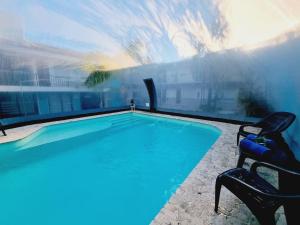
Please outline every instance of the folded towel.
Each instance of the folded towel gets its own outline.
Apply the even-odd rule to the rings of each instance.
[[[240,147],[242,150],[256,155],[262,157],[268,156],[271,152],[271,149],[265,146],[248,139],[247,137],[240,142]]]
[[[249,140],[250,140],[257,143],[265,146],[271,149],[277,148],[279,146],[277,146],[275,141],[274,140],[263,137],[257,137],[259,136],[252,134],[248,134],[246,138]]]

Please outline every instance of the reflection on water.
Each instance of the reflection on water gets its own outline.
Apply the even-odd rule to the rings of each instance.
[[[293,1],[245,0],[242,5],[234,1],[194,1],[190,0],[150,1],[78,1],[71,5],[62,1],[13,1],[3,0],[0,6],[0,113],[7,123],[26,120],[109,110],[128,106],[130,99],[134,98],[138,107],[145,108],[149,100],[142,79],[152,77],[156,83],[158,96],[158,106],[160,110],[180,112],[199,115],[241,120],[251,120],[255,117],[261,117],[271,111],[291,111],[299,115],[299,99],[300,67],[298,62],[300,49],[300,3]],[[87,88],[84,82],[89,73],[100,68],[112,71],[111,79],[93,89]],[[293,134],[299,132],[299,121],[288,132],[296,148],[300,141]]]

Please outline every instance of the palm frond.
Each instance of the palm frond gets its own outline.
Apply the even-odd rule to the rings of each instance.
[[[88,87],[94,87],[102,83],[107,80],[111,77],[111,73],[109,71],[105,71],[97,70],[92,72],[91,72],[87,78],[85,82],[85,85]]]

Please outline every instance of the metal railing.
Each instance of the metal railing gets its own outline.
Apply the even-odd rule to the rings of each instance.
[[[50,79],[37,79],[21,81],[19,82],[19,86],[26,86],[45,87],[59,87],[76,88],[80,88],[84,87],[84,80],[80,79],[70,79],[64,78],[50,77]]]

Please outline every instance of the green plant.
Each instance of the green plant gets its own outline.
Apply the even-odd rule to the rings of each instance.
[[[85,85],[88,87],[93,87],[97,86],[97,85],[102,83],[107,80],[111,77],[111,72],[109,71],[98,70],[91,72],[87,78],[85,82]]]

